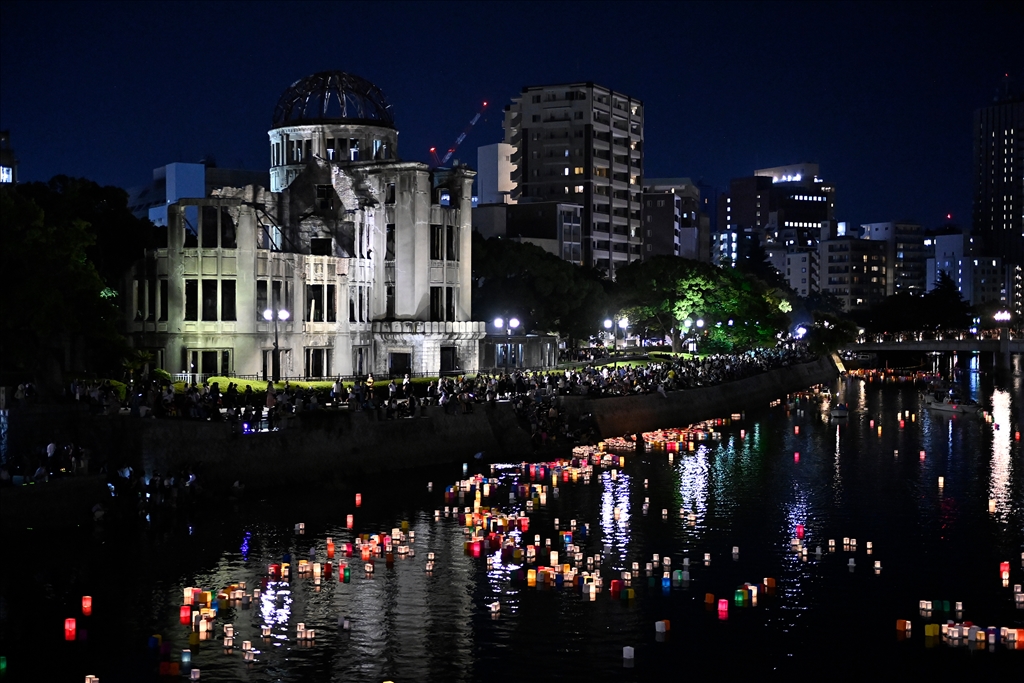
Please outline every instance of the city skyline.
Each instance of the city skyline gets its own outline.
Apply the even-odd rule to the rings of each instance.
[[[0,10],[0,128],[10,129],[21,181],[44,180],[61,173],[127,187],[145,184],[156,166],[214,156],[221,167],[268,168],[266,137],[277,96],[291,83],[319,70],[342,69],[379,85],[393,106],[401,158],[430,162],[429,147],[448,148],[486,99],[490,107],[454,156],[474,166],[477,147],[502,140],[502,110],[524,86],[588,80],[643,101],[646,114],[645,177],[688,176],[724,190],[732,178],[747,176],[758,168],[808,161],[820,164],[823,177],[837,186],[837,219],[851,223],[911,219],[933,228],[951,214],[953,223],[969,228],[972,197],[972,113],[990,103],[1006,73],[1019,82],[1024,60],[1015,44],[1024,15],[1008,3],[908,5],[855,4],[744,4],[728,8],[706,5],[393,4],[383,12],[378,5],[226,5],[12,3]],[[296,25],[292,36],[280,31],[283,16],[318,18],[308,26]],[[622,23],[624,11],[632,18],[611,42],[602,27]],[[156,26],[167,40],[153,39]]]

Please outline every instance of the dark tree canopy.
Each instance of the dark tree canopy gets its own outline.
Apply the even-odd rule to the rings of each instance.
[[[924,294],[902,292],[892,295],[869,311],[864,321],[867,328],[874,332],[888,332],[951,329],[963,330],[969,327],[972,319],[971,307],[962,297],[956,284],[943,270],[937,279],[935,288]]]
[[[486,240],[474,231],[473,238],[473,273],[474,283],[473,310],[475,318],[489,321],[497,317],[517,317],[521,322],[521,331],[555,332],[572,340],[589,338],[597,329],[598,321],[605,317],[609,303],[607,285],[594,270],[573,265],[535,245],[506,239],[492,238]]]
[[[31,379],[44,390],[59,387],[64,371],[87,373],[119,372],[128,347],[122,334],[117,291],[125,272],[154,234],[151,222],[136,219],[127,209],[127,194],[119,188],[102,187],[90,181],[59,176],[47,183],[26,184],[0,190],[0,269],[5,279],[4,312],[0,334],[0,365],[4,382],[19,383]]]

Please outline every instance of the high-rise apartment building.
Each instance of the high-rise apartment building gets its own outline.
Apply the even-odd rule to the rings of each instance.
[[[884,242],[861,239],[854,237],[838,237],[820,241],[820,290],[835,295],[841,302],[846,312],[867,310],[884,300],[886,293],[886,246]]]
[[[1007,80],[992,105],[976,110],[974,116],[974,159],[975,185],[973,215],[973,234],[982,237],[983,255],[1003,258],[1007,264],[1024,265],[1024,95],[1011,90]]]
[[[641,228],[644,126],[644,112],[642,101],[591,83],[571,83],[558,85],[526,87],[505,110],[505,142],[515,147],[512,158],[515,187],[510,197],[520,203],[535,201],[556,201],[582,205],[582,263],[602,269],[613,277],[617,268],[641,257]]]
[[[862,235],[863,239],[882,241],[887,244],[887,296],[902,292],[924,293],[926,289],[926,261],[928,256],[924,242],[925,238],[921,225],[904,221],[861,224]]]

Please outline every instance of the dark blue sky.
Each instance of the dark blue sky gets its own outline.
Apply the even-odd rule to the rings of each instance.
[[[909,218],[934,227],[951,211],[955,222],[970,225],[972,110],[990,101],[1004,73],[1024,81],[1024,13],[1009,3],[751,3],[353,3],[52,3],[7,1],[0,4],[0,127],[10,129],[22,180],[46,179],[61,172],[128,187],[146,182],[155,166],[214,155],[220,166],[262,168],[268,164],[267,130],[277,98],[294,80],[317,71],[342,68],[378,84],[393,103],[402,158],[427,161],[429,146],[448,147],[485,99],[493,105],[456,156],[475,165],[475,147],[502,139],[501,108],[525,85],[590,80],[642,99],[646,107],[646,177],[689,176],[724,188],[730,178],[750,174],[756,168],[805,161],[820,162],[823,177],[837,185],[837,217],[854,223]]]

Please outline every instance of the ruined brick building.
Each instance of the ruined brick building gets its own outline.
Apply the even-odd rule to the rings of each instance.
[[[128,326],[136,347],[153,353],[155,366],[195,376],[229,374],[250,379],[280,377],[326,378],[341,375],[476,372],[485,323],[471,321],[471,186],[475,172],[463,167],[432,170],[423,163],[399,161],[392,110],[380,88],[354,75],[335,71],[315,74],[294,83],[278,100],[270,132],[270,189],[255,185],[217,190],[209,198],[179,199],[167,207],[166,243],[149,251],[129,275]]]

